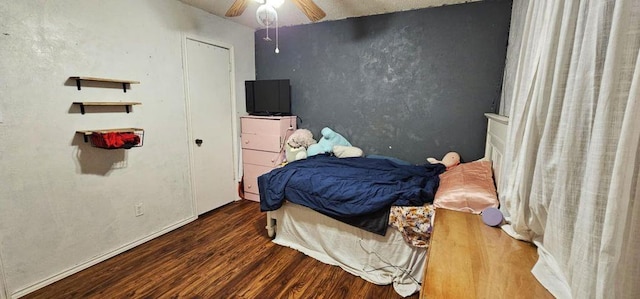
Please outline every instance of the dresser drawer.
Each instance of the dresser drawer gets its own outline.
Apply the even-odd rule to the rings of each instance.
[[[245,192],[244,194],[244,198],[248,200],[259,202],[260,200],[259,194],[254,193],[250,192]]]
[[[256,150],[246,149],[242,149],[242,157],[243,163],[248,164],[258,165],[270,167],[275,167],[279,165],[283,162],[284,158],[284,154],[277,152],[268,152]]]
[[[296,116],[272,117],[265,117],[245,116],[241,118],[241,133],[258,134],[283,135],[290,135],[297,128],[296,123]]]
[[[266,118],[262,119],[258,118],[241,118],[241,129],[242,133],[258,134],[267,132],[274,135],[280,134],[281,130],[281,119],[272,119]]]
[[[251,149],[264,151],[279,152],[281,151],[281,149],[285,142],[284,137],[276,135],[271,135],[259,134],[261,135],[246,133],[242,133],[241,137],[242,147],[244,149]]]
[[[272,170],[274,167],[270,167],[257,165],[244,164],[244,191],[247,192],[259,194],[259,190],[257,180],[259,176]]]

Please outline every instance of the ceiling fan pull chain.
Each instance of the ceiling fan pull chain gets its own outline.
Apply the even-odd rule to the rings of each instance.
[[[262,39],[268,41],[272,41],[270,40],[268,31],[269,27],[273,24],[274,18],[277,18],[277,14],[274,8],[268,4],[264,4],[260,6],[256,12],[256,19],[258,23],[259,24],[266,27],[266,37]]]
[[[276,29],[275,27],[276,35],[276,45],[275,52],[277,55],[280,51],[279,52],[278,41],[278,30],[279,28],[278,23],[278,19],[277,14],[275,19],[276,23]]]

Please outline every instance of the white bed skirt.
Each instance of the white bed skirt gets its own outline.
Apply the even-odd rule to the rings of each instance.
[[[326,264],[338,266],[350,273],[377,285],[387,285],[392,283],[396,292],[404,297],[411,295],[419,291],[426,262],[426,249],[413,247],[405,242],[400,232],[393,228],[389,228],[385,236],[377,235],[343,223],[299,205],[287,202],[278,210],[270,213],[271,218],[276,219],[276,235],[273,242],[277,244],[295,249]]]

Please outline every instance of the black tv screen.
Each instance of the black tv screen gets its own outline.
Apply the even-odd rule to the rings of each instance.
[[[273,116],[280,116],[291,115],[291,104],[290,79],[283,79],[281,80],[259,80],[245,81],[246,95],[246,105],[247,111],[250,115]]]

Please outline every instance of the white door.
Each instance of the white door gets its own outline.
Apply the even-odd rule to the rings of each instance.
[[[191,39],[186,39],[186,64],[191,140],[193,167],[192,171],[196,209],[198,215],[219,207],[236,199],[237,195],[237,188],[234,171],[231,84],[230,53],[229,49]]]

